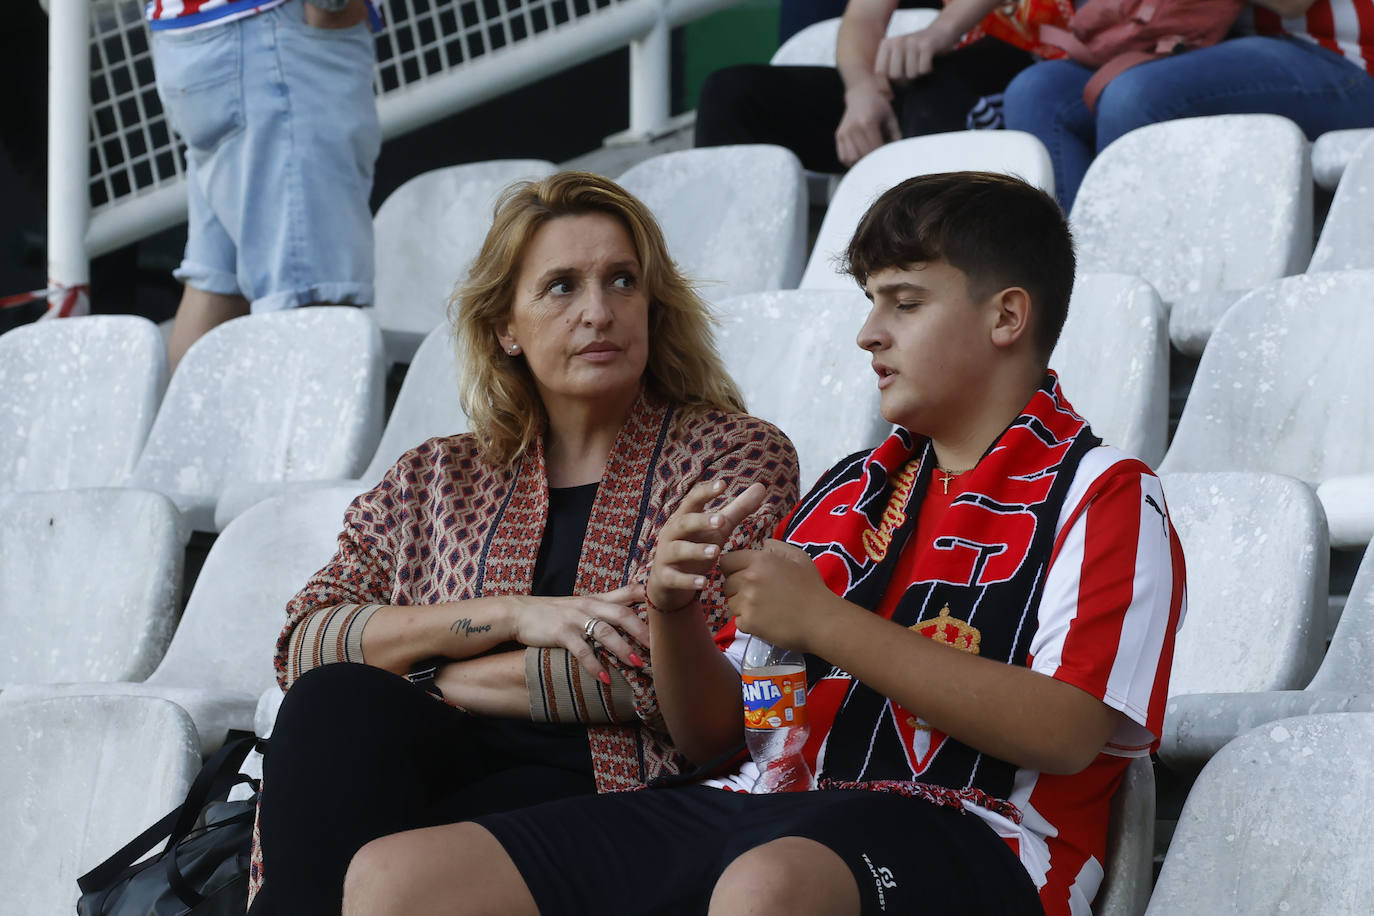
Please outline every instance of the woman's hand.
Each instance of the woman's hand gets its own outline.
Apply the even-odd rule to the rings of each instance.
[[[641,668],[644,664],[631,640],[641,646],[649,645],[649,627],[628,605],[640,599],[640,589],[636,586],[625,587],[594,595],[564,597],[508,596],[511,639],[526,646],[541,648],[561,647],[567,649],[585,670],[606,684],[610,682],[609,675],[596,656],[588,637],[596,640],[600,645],[630,666]]]
[[[766,488],[761,483],[753,483],[720,510],[705,512],[707,503],[725,493],[726,483],[722,478],[697,484],[688,493],[677,510],[660,531],[653,567],[645,588],[649,605],[660,612],[672,612],[686,607],[707,583],[707,577],[718,561],[724,547],[738,525],[761,506],[766,495]]]

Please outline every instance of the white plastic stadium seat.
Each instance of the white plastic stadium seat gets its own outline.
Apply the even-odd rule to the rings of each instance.
[[[1366,551],[1321,666],[1305,689],[1254,693],[1200,694],[1172,697],[1168,704],[1159,756],[1174,768],[1199,767],[1232,738],[1250,729],[1285,717],[1333,712],[1374,711],[1374,548]]]
[[[334,554],[344,511],[356,494],[352,488],[313,490],[272,499],[252,507],[224,530],[210,551],[166,655],[156,670],[143,683],[97,683],[12,687],[0,694],[0,706],[38,697],[61,695],[118,695],[155,696],[171,700],[191,714],[206,753],[222,743],[227,729],[252,729],[259,695],[276,683],[272,663],[276,640],[285,622],[285,605]]]
[[[912,176],[969,169],[1015,175],[1048,192],[1053,194],[1053,173],[1048,153],[1038,139],[1025,132],[1001,130],[997,131],[961,131],[910,138],[886,144],[864,157],[843,176],[827,209],[801,283],[803,289],[853,289],[853,279],[837,272],[837,265],[864,213],[882,193]]]
[[[386,198],[374,217],[376,270],[374,316],[384,333],[389,362],[407,362],[428,332],[445,317],[447,303],[457,283],[464,279],[491,225],[494,206],[501,192],[516,180],[544,178],[558,170],[554,164],[543,160],[496,160],[454,166],[428,171],[407,181]]]
[[[1311,154],[1314,181],[1320,186],[1328,190],[1336,189],[1348,164],[1358,150],[1369,138],[1374,137],[1374,127],[1332,131],[1322,134],[1314,141]]]
[[[215,503],[230,484],[353,477],[374,453],[383,422],[385,376],[380,332],[361,309],[333,306],[308,308],[242,317],[218,326],[191,346],[178,368],[134,472],[134,485],[164,492],[175,501],[195,530],[213,530]]]
[[[1176,644],[1168,695],[1301,689],[1316,671],[1324,648],[1328,579],[1328,552],[1323,514],[1312,490],[1299,481],[1276,474],[1247,472],[1165,474],[1161,477],[1171,516],[1183,546],[1188,571],[1188,610]]]
[[[801,489],[803,493],[840,458],[883,441],[890,429],[879,410],[879,391],[869,355],[857,347],[855,339],[870,305],[857,289],[779,291],[734,297],[719,304],[718,346],[728,370],[741,389],[750,413],[774,423],[791,438],[799,457]]]
[[[128,697],[81,697],[40,700],[0,707],[0,820],[6,825],[0,845],[0,883],[4,889],[3,912],[20,916],[65,916],[76,911],[78,877],[108,857],[182,801],[201,763],[193,725],[183,711],[163,700]]]
[[[836,17],[813,23],[793,34],[779,47],[770,60],[771,65],[786,66],[835,66],[835,57],[840,18]],[[895,9],[889,20],[886,33],[889,37],[917,31],[926,27],[936,18],[938,11],[933,9]]]
[[[662,227],[670,256],[705,297],[715,302],[728,296],[766,290],[796,288],[806,259],[807,215],[806,187],[799,160],[787,148],[766,145],[738,145],[685,150],[658,155],[631,167],[617,181],[649,207]]]
[[[1367,813],[1374,804],[1374,771],[1368,763],[1374,743],[1374,713],[1341,713],[1284,719],[1249,732],[1224,747],[1203,770],[1186,801],[1147,912],[1151,916],[1194,916],[1198,914],[1368,914],[1374,897],[1374,844],[1369,843]]]
[[[1076,280],[1067,320],[1049,364],[1059,375],[1072,404],[1105,442],[1141,459],[1152,467],[1158,464],[1165,452],[1167,428],[1169,346],[1165,313],[1157,295],[1145,280],[1123,274],[1079,274]]]
[[[1374,536],[1374,474],[1334,475],[1317,486],[1317,495],[1327,512],[1331,543],[1335,548],[1359,548],[1369,543]]]
[[[1162,470],[1267,470],[1295,477],[1315,486],[1337,478],[1374,474],[1374,362],[1370,358],[1374,329],[1374,269],[1290,277],[1254,291],[1226,313],[1203,355]],[[1323,500],[1331,531],[1342,533],[1333,546],[1357,548],[1374,536],[1374,514],[1368,501],[1353,505]],[[1374,476],[1363,477],[1373,487]]]
[[[1156,808],[1156,788],[1152,761],[1147,755],[1131,761],[1112,800],[1103,880],[1092,906],[1093,916],[1139,916],[1144,912],[1153,883],[1153,855]]]
[[[166,353],[158,327],[144,318],[121,315],[104,315],[39,322],[19,327],[0,336],[0,492],[123,485],[127,481],[150,429],[166,384]]]
[[[352,487],[360,493],[376,485],[402,455],[430,438],[457,434],[468,431],[468,420],[459,402],[455,348],[449,325],[445,322],[428,335],[413,356],[377,448],[367,468],[360,477],[306,482],[282,482],[232,485],[225,488],[215,510],[215,527],[221,529],[250,506],[270,497],[311,487]]]
[[[1199,355],[1222,313],[1246,290],[1305,268],[1312,249],[1312,189],[1306,138],[1294,123],[1278,116],[1251,114],[1190,118],[1150,124],[1120,137],[1097,156],[1087,170],[1070,216],[1082,272],[1111,271],[1138,275],[1154,285],[1170,313],[1170,340],[1185,354]]]
[[[1351,156],[1337,188],[1308,268],[1307,273],[1349,269],[1374,268],[1374,196],[1374,129],[1370,129],[1366,142]]]
[[[0,688],[15,683],[140,680],[152,672],[162,658],[176,625],[182,583],[183,553],[189,533],[175,506],[164,495],[144,490],[101,488],[0,495],[0,654]]]

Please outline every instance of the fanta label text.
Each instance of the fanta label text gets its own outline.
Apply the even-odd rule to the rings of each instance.
[[[742,682],[745,720],[746,727],[755,729],[788,727],[806,724],[806,683],[805,670],[798,670],[781,673],[744,674]]]

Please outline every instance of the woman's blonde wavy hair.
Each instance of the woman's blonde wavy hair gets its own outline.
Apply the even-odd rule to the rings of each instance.
[[[519,182],[506,189],[496,205],[493,223],[466,281],[457,288],[447,307],[454,330],[459,368],[461,402],[484,459],[495,465],[512,465],[544,430],[548,418],[525,360],[507,355],[497,340],[497,329],[508,319],[526,246],[543,223],[560,217],[602,212],[620,220],[632,237],[641,267],[641,282],[649,300],[648,327],[649,352],[644,378],[646,388],[672,404],[744,412],[744,400],[715,349],[710,310],[670,259],[660,228],[645,205],[614,182],[589,172],[565,171],[540,180]]]

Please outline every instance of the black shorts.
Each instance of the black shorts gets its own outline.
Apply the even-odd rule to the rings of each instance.
[[[576,798],[476,819],[497,838],[520,871],[542,913],[704,914],[716,881],[734,859],[753,848],[782,837],[806,837],[827,846],[847,864],[859,885],[863,914],[1044,914],[1033,882],[1005,841],[978,817],[960,810],[894,794],[853,790],[749,796],[700,785]]]

